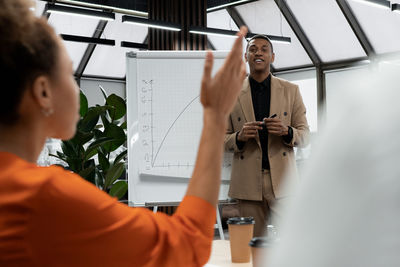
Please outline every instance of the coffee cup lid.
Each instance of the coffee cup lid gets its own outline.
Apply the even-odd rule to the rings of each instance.
[[[264,248],[272,246],[274,242],[278,241],[277,240],[273,238],[265,237],[256,237],[250,240],[252,241],[249,242],[249,246],[254,247],[260,248]]]
[[[227,224],[243,225],[250,224],[255,224],[255,221],[253,217],[232,217],[227,220]]]

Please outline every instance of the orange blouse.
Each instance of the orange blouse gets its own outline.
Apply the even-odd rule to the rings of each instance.
[[[0,266],[158,266],[201,266],[207,262],[211,250],[216,212],[215,208],[205,200],[192,196],[185,196],[173,217],[160,213],[155,213],[143,208],[131,208],[111,197],[77,175],[57,167],[40,167],[25,161],[10,153],[0,152]]]

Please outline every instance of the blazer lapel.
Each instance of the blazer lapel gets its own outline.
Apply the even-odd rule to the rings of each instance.
[[[255,121],[255,117],[253,105],[252,101],[251,90],[248,76],[244,81],[241,93],[239,96],[239,102],[243,111],[245,118],[247,122],[251,122]],[[261,145],[260,140],[258,135],[257,134],[256,141],[261,149]]]
[[[270,116],[274,114],[277,114],[277,118],[282,119],[281,116],[281,106],[283,102],[283,93],[284,91],[280,84],[278,79],[275,77],[271,75],[271,89],[270,108]]]
[[[255,117],[254,112],[252,100],[251,93],[250,85],[248,77],[244,80],[242,90],[239,96],[239,102],[243,111],[245,118],[247,122],[255,121]]]
[[[271,75],[271,88],[270,109],[270,117],[274,114],[276,114],[278,119],[282,119],[281,116],[281,107],[284,102],[283,103],[284,91],[278,79],[275,77]],[[269,134],[268,143],[268,147],[271,148],[272,139],[276,138]]]

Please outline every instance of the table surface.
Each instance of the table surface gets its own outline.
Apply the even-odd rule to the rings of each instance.
[[[230,266],[239,267],[252,267],[252,265],[251,261],[248,263],[232,263],[231,261],[230,248],[229,240],[214,240],[212,244],[212,249],[211,256],[208,263],[203,267],[232,267]]]

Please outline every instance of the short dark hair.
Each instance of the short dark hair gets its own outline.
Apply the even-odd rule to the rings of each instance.
[[[255,35],[248,39],[247,40],[246,53],[247,53],[249,46],[249,45],[252,40],[259,39],[263,39],[267,41],[270,45],[272,53],[274,53],[273,45],[270,39],[267,35],[260,34],[256,34],[258,35]]]

